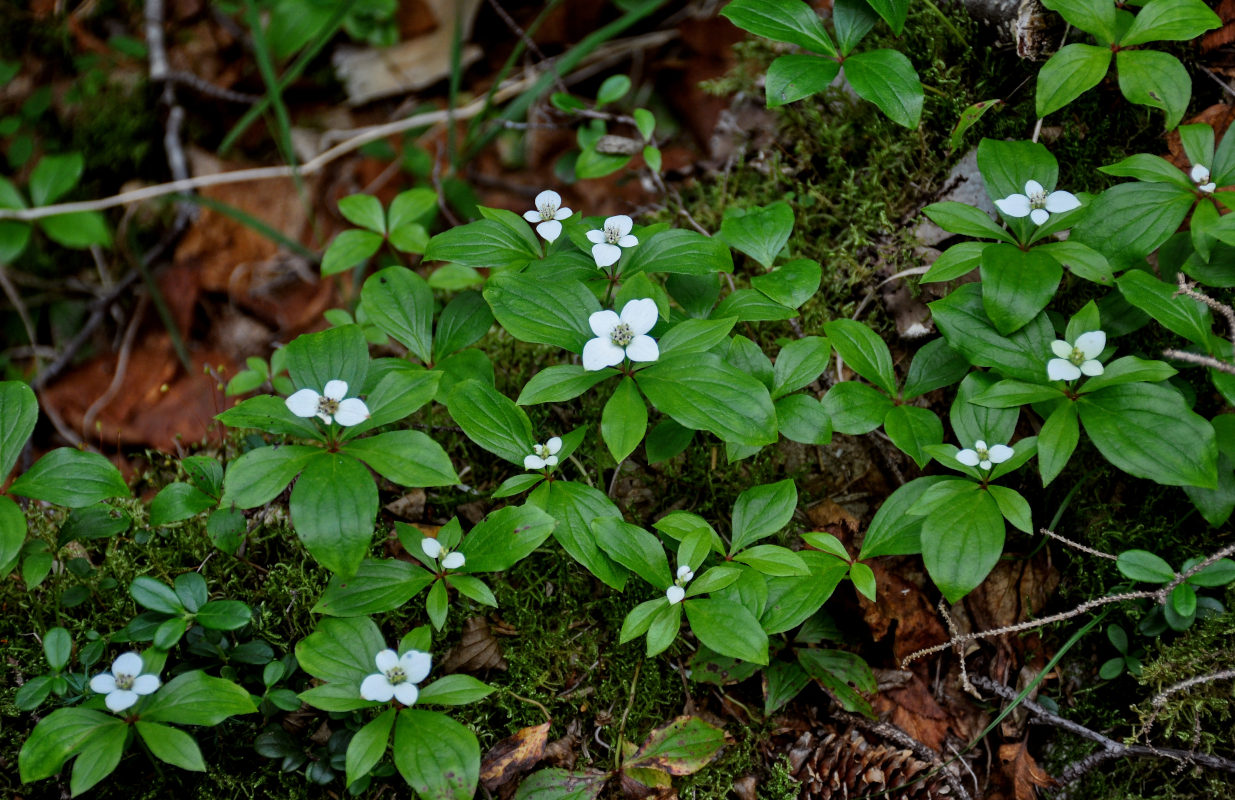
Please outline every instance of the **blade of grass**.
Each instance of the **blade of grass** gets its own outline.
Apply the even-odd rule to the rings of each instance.
[[[266,87],[267,96],[275,112],[280,150],[285,163],[294,168],[297,166],[294,150],[292,146],[290,118],[281,95],[257,6],[254,0],[245,0],[245,17],[250,29],[253,48],[259,71]],[[294,171],[293,176],[298,192],[303,193],[303,181],[298,173]]]
[[[300,77],[309,64],[321,50],[336,34],[356,0],[347,0],[338,3],[332,15],[317,37],[300,53],[290,66],[278,79],[276,85],[279,93]],[[247,111],[222,140],[217,152],[222,156],[226,154],[248,127],[262,115],[271,104],[270,96],[268,95]]]
[[[668,2],[668,0],[646,0],[616,20],[591,33],[555,61],[553,68],[547,71],[526,91],[510,103],[498,118],[502,120],[514,120],[525,116],[531,105],[551,87],[560,76],[568,73],[599,46],[618,35]],[[463,160],[469,160],[502,130],[501,126],[495,126],[472,142]]]
[[[450,66],[447,105],[448,116],[447,129],[447,159],[454,174],[459,174],[461,165],[458,158],[458,132],[454,120],[454,112],[457,107],[462,75],[462,15],[461,3],[455,6],[455,16],[451,39]]]

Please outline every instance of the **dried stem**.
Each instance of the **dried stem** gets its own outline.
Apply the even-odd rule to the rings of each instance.
[[[1228,336],[1235,347],[1235,309],[1193,289],[1195,283],[1188,281],[1184,273],[1177,273],[1177,279],[1179,288],[1176,294],[1182,294],[1204,304],[1226,319],[1228,326]]]
[[[1039,532],[1044,535],[1057,540],[1069,546],[1086,553],[1102,558],[1112,560],[1117,560],[1117,556],[1103,552],[1071,540],[1045,528],[1041,528]]]

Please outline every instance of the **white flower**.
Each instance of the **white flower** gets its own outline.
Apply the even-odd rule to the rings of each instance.
[[[141,656],[135,652],[128,652],[119,656],[113,663],[110,673],[102,673],[93,677],[90,682],[90,688],[95,692],[106,695],[104,701],[108,709],[117,712],[122,711],[134,705],[138,700],[139,696],[153,693],[161,686],[161,682],[155,674],[142,674],[143,664]]]
[[[1203,192],[1210,193],[1214,192],[1216,188],[1216,184],[1210,180],[1210,171],[1206,166],[1199,164],[1195,164],[1192,168],[1190,174],[1192,181],[1197,185],[1199,190]]]
[[[624,357],[637,362],[655,361],[659,356],[659,349],[655,340],[645,334],[654,327],[658,318],[658,309],[653,299],[630,300],[623,308],[620,315],[611,310],[603,310],[589,315],[589,326],[597,338],[589,340],[583,350],[582,357],[584,369],[593,371],[620,364]]]
[[[978,466],[984,470],[988,470],[995,464],[1007,461],[1014,453],[1013,448],[1001,444],[988,447],[984,441],[976,440],[973,449],[963,449],[958,452],[956,458],[962,464],[968,466]]]
[[[537,233],[548,242],[552,243],[561,235],[562,229],[561,221],[570,217],[572,213],[570,208],[561,207],[562,198],[556,191],[546,190],[539,193],[534,200],[536,209],[525,212],[523,216],[528,222],[537,223],[536,228]]]
[[[683,587],[676,585],[671,585],[666,591],[666,596],[670,604],[674,605],[682,601],[685,595],[685,591]]]
[[[543,444],[533,444],[532,454],[525,456],[524,463],[525,469],[534,470],[554,466],[558,463],[557,453],[561,450],[562,442],[561,437],[552,437]]]
[[[447,569],[460,569],[465,563],[465,557],[461,552],[453,551],[446,554],[442,560],[442,566]]]
[[[1103,365],[1096,358],[1106,346],[1106,334],[1101,330],[1083,333],[1078,336],[1074,345],[1062,340],[1055,340],[1051,345],[1052,352],[1058,357],[1048,361],[1047,370],[1049,379],[1071,381],[1080,378],[1082,374],[1089,376],[1101,375],[1104,371]]]
[[[688,565],[680,565],[676,573],[677,581],[683,585],[693,579],[694,574]]]
[[[679,566],[677,570],[675,583],[666,590],[666,596],[671,605],[678,604],[685,596],[685,591],[684,586],[692,580],[695,575],[688,565],[683,564]]]
[[[299,390],[286,399],[287,408],[298,417],[306,418],[316,416],[329,425],[333,421],[343,426],[353,426],[359,424],[369,418],[369,410],[364,402],[357,398],[345,399],[349,385],[344,381],[335,379],[328,382],[320,396],[314,389],[306,388]]]
[[[426,537],[421,542],[422,549],[427,556],[432,559],[438,559],[443,551],[443,547],[436,538]]]
[[[1055,191],[1048,194],[1041,184],[1034,180],[1028,180],[1025,186],[1025,194],[1012,194],[1005,198],[995,201],[996,206],[1007,216],[1018,218],[1029,216],[1035,225],[1041,225],[1047,221],[1050,213],[1061,213],[1080,207],[1080,201],[1071,193],[1064,191]]]
[[[619,260],[623,248],[633,247],[638,244],[638,239],[629,233],[633,227],[633,220],[628,215],[617,215],[606,219],[602,230],[587,231],[587,238],[594,243],[592,253],[598,267],[607,267]]]
[[[394,650],[386,649],[376,654],[375,661],[379,672],[366,677],[360,687],[360,694],[363,699],[371,701],[386,702],[393,698],[405,706],[411,706],[417,701],[418,689],[416,685],[428,675],[431,669],[431,654],[422,651],[410,650],[400,656]]]

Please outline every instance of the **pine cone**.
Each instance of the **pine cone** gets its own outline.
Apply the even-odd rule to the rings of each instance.
[[[936,800],[951,797],[950,788],[940,775],[915,781],[918,776],[931,770],[931,765],[918,759],[910,750],[897,750],[882,744],[870,744],[856,728],[843,733],[829,730],[804,733],[788,752],[794,776],[801,784],[801,800],[845,800],[879,795],[883,800]]]

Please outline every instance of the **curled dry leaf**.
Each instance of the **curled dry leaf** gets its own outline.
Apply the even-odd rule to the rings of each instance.
[[[1056,783],[1036,762],[1028,752],[1026,740],[1001,745],[999,749],[999,757],[1003,765],[1005,772],[1012,781],[1016,800],[1034,800],[1037,795],[1036,789],[1051,787]]]
[[[552,723],[546,722],[539,725],[521,729],[512,736],[497,743],[486,755],[481,763],[480,780],[486,790],[492,791],[531,769],[544,757],[548,734]]]

